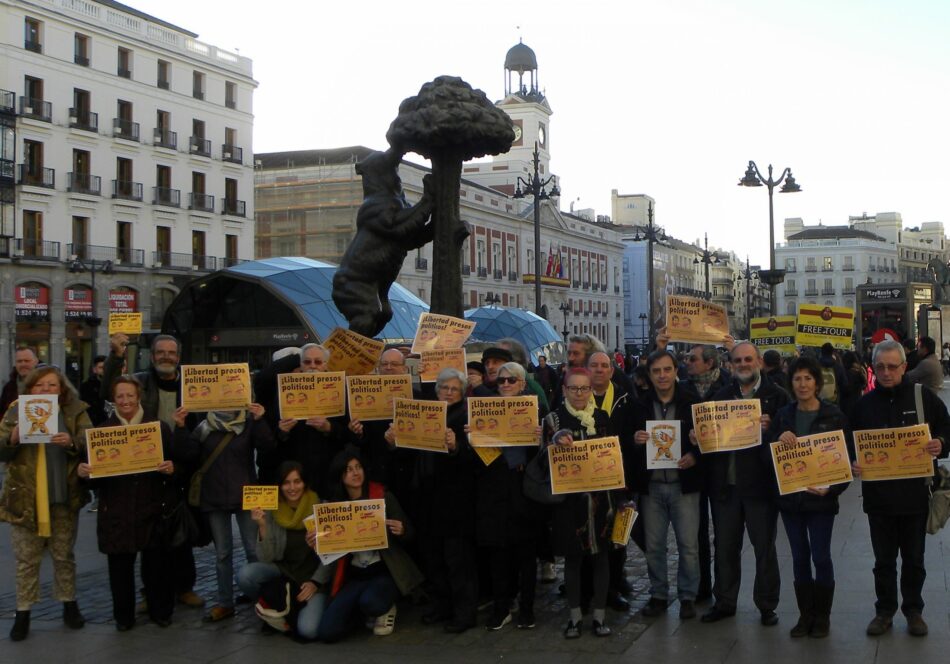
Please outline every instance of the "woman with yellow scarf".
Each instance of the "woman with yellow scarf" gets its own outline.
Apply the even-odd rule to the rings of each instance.
[[[55,599],[64,603],[63,620],[72,629],[81,629],[85,622],[76,602],[75,588],[76,568],[74,554],[79,509],[88,501],[88,492],[81,487],[77,471],[85,444],[85,431],[93,426],[86,412],[86,404],[79,400],[75,390],[63,374],[55,367],[45,366],[34,370],[26,377],[24,394],[58,395],[59,410],[57,432],[47,444],[22,444],[17,401],[10,405],[0,424],[0,461],[7,462],[7,477],[0,500],[0,520],[11,523],[11,539],[16,561],[16,616],[9,638],[14,641],[24,640],[29,632],[31,606],[39,600],[39,571],[44,549],[48,549],[53,562]]]
[[[258,598],[264,585],[282,577],[291,581],[298,587],[294,598],[300,606],[296,621],[296,635],[306,640],[315,640],[327,595],[319,592],[315,574],[320,564],[314,548],[315,533],[306,529],[305,519],[313,514],[313,505],[321,502],[316,493],[308,488],[303,479],[303,466],[293,460],[282,463],[278,470],[279,483],[278,510],[269,513],[257,507],[251,511],[251,517],[256,523],[259,531],[256,551],[259,562],[248,563],[238,573],[238,583],[243,592],[251,598]]]

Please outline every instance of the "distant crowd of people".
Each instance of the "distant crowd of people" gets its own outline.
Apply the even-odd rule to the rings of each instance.
[[[490,605],[484,629],[534,629],[536,584],[557,582],[556,558],[563,559],[564,638],[611,635],[607,610],[628,611],[633,587],[624,570],[629,548],[611,542],[612,522],[621,506],[636,505],[639,514],[631,538],[646,559],[651,597],[640,613],[651,618],[666,612],[675,599],[682,621],[699,616],[697,605],[712,601],[699,618],[709,624],[735,616],[740,592],[742,543],[747,532],[756,558],[752,596],[763,626],[775,626],[781,585],[775,538],[780,514],[793,555],[793,588],[800,614],[790,636],[820,638],[829,635],[835,587],[832,534],[844,482],[780,496],[769,447],[807,435],[843,430],[855,477],[861,477],[863,460],[855,459],[851,432],[928,423],[931,436],[923,448],[935,459],[950,453],[950,417],[939,395],[945,373],[933,339],[922,336],[910,350],[891,340],[875,345],[866,364],[858,354],[827,346],[790,358],[726,336],[719,347],[698,345],[676,353],[662,329],[652,352],[638,358],[610,352],[591,334],[570,337],[565,364],[553,368],[542,354],[535,364],[517,340],[499,340],[461,371],[444,368],[435,383],[416,384],[413,398],[446,402],[446,454],[398,447],[391,421],[362,421],[348,416],[281,419],[278,406],[279,374],[328,371],[331,351],[315,343],[278,352],[269,366],[254,377],[254,402],[245,409],[196,413],[181,407],[180,343],[162,334],[151,344],[151,367],[132,375],[125,372],[126,335],[113,335],[108,356],[95,359],[92,375],[77,391],[58,367],[39,364],[32,348],[17,348],[14,371],[0,396],[0,460],[6,463],[0,519],[9,523],[16,564],[16,614],[10,637],[17,642],[29,634],[31,606],[39,600],[39,567],[46,550],[53,560],[53,591],[67,627],[79,630],[85,622],[76,600],[75,545],[79,510],[96,494],[98,546],[106,557],[117,631],[130,631],[142,611],[159,627],[171,624],[176,603],[200,608],[206,601],[196,593],[194,546],[215,546],[217,591],[203,619],[212,623],[232,618],[240,601],[252,602],[266,629],[289,632],[301,640],[338,641],[364,623],[379,637],[393,632],[401,597],[425,604],[422,622],[457,634],[477,626],[479,606]],[[867,634],[883,635],[900,608],[912,636],[927,634],[923,600],[925,536],[931,486],[929,478],[865,482],[862,491],[874,558],[875,605]],[[525,495],[526,468],[549,447],[609,436],[620,439],[626,485],[623,489],[574,493],[548,504]],[[316,503],[382,498],[386,507],[387,548],[320,560],[307,521]],[[92,428],[160,422],[164,461],[151,472],[95,479],[86,456],[85,433]],[[468,444],[467,398],[537,396],[537,445],[502,447],[493,459]],[[761,410],[761,444],[737,451],[702,453],[693,429],[694,403],[757,399]],[[48,444],[24,444],[16,399],[32,393],[59,396],[58,432]],[[678,421],[682,448],[675,467],[653,470],[647,465],[648,421]],[[242,510],[242,489],[249,484],[278,486],[277,510]],[[385,349],[375,373],[407,374],[408,346]],[[678,556],[675,584],[668,576],[668,535],[672,527]],[[247,563],[234,570],[234,523]]]

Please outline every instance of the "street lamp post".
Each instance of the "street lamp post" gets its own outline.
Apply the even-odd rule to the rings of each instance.
[[[91,315],[85,317],[84,321],[91,329],[91,355],[94,359],[97,354],[97,340],[98,328],[102,321],[101,317],[97,316],[97,301],[96,278],[97,271],[107,275],[113,274],[113,262],[109,260],[104,261],[93,259],[84,261],[77,256],[73,256],[69,268],[70,273],[76,274],[89,271],[91,279]]]
[[[715,253],[711,253],[708,249],[708,234],[704,234],[704,249],[701,256],[694,258],[694,264],[703,264],[705,273],[705,298],[707,301],[711,300],[710,279],[710,265],[714,264],[718,265],[722,262]]]
[[[647,313],[641,312],[638,316],[641,323],[641,337],[643,341],[643,345],[644,349],[646,348],[648,339],[647,341],[645,326],[648,317]]]
[[[634,241],[647,241],[647,289],[649,317],[649,335],[648,342],[655,338],[655,324],[656,320],[655,311],[654,282],[654,244],[665,241],[666,237],[662,229],[654,225],[653,201],[648,204],[648,226],[643,231],[643,235],[641,236],[639,227],[634,237]]]
[[[769,270],[759,270],[759,279],[768,284],[770,291],[770,312],[773,317],[776,313],[775,286],[783,282],[785,274],[785,269],[776,269],[775,264],[774,221],[773,195],[775,186],[782,185],[779,193],[796,193],[801,191],[801,187],[796,183],[790,168],[785,168],[777,179],[773,179],[773,165],[768,165],[768,178],[764,178],[754,161],[750,160],[746,171],[738,186],[755,187],[764,185],[768,188],[769,206],[769,225],[770,259]]]
[[[565,346],[567,343],[569,332],[567,321],[569,311],[571,310],[571,306],[566,302],[559,304],[559,309],[562,313],[564,318],[564,323],[562,333],[564,340]]]
[[[512,197],[518,199],[523,198],[527,195],[531,195],[534,199],[534,277],[536,306],[535,311],[538,315],[543,317],[541,286],[541,262],[540,255],[541,251],[540,230],[540,202],[547,199],[561,196],[554,175],[542,180],[540,176],[539,151],[538,143],[535,142],[533,157],[533,176],[529,182],[520,176],[517,177],[516,189]],[[550,193],[544,188],[553,181]]]
[[[751,290],[753,279],[758,277],[758,272],[750,270],[749,260],[747,255],[746,265],[745,270],[740,272],[737,277],[737,281],[745,280],[746,300],[746,338],[751,340],[751,319],[753,316],[752,307]]]

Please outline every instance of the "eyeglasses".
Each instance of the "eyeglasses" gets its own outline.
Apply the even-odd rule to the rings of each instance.
[[[452,386],[442,385],[438,389],[445,392],[452,393],[461,393],[462,389],[456,386]]]
[[[521,379],[511,376],[506,376],[502,377],[497,377],[497,383],[502,384],[514,384],[518,383]]]
[[[565,390],[573,394],[580,394],[590,392],[592,388],[588,385],[589,386],[565,386]]]
[[[894,364],[890,364],[878,363],[873,367],[876,372],[892,372],[896,371],[906,363]]]

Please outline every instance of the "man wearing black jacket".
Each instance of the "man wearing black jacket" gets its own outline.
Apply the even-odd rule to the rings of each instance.
[[[929,509],[930,478],[862,482],[863,506],[869,522],[872,547],[875,556],[874,575],[876,598],[876,614],[867,627],[867,635],[878,636],[888,631],[898,607],[898,582],[896,562],[899,551],[902,561],[900,584],[903,602],[900,607],[907,620],[909,634],[916,636],[925,636],[929,630],[921,615],[924,605],[921,593],[926,574],[924,556],[927,518]],[[902,427],[925,422],[929,425],[931,437],[924,448],[935,457],[946,457],[950,449],[950,417],[942,400],[927,388],[920,386],[920,397],[923,413],[923,422],[919,418],[914,385],[904,377],[907,365],[904,350],[898,342],[884,340],[874,348],[872,362],[877,386],[857,402],[853,414],[853,431]],[[855,476],[860,476],[862,464],[859,460],[853,466]]]
[[[779,621],[775,610],[779,601],[780,579],[775,545],[778,515],[774,474],[766,445],[761,445],[732,452],[721,452],[708,455],[708,477],[716,543],[714,595],[716,605],[702,617],[702,622],[715,622],[735,614],[741,577],[741,552],[744,530],[748,531],[757,563],[752,598],[760,612],[762,626],[773,626]],[[713,400],[758,399],[761,406],[763,431],[767,430],[778,409],[790,402],[788,394],[761,374],[762,360],[758,349],[749,342],[740,342],[732,348],[731,357],[734,368],[734,381],[715,395]]]

